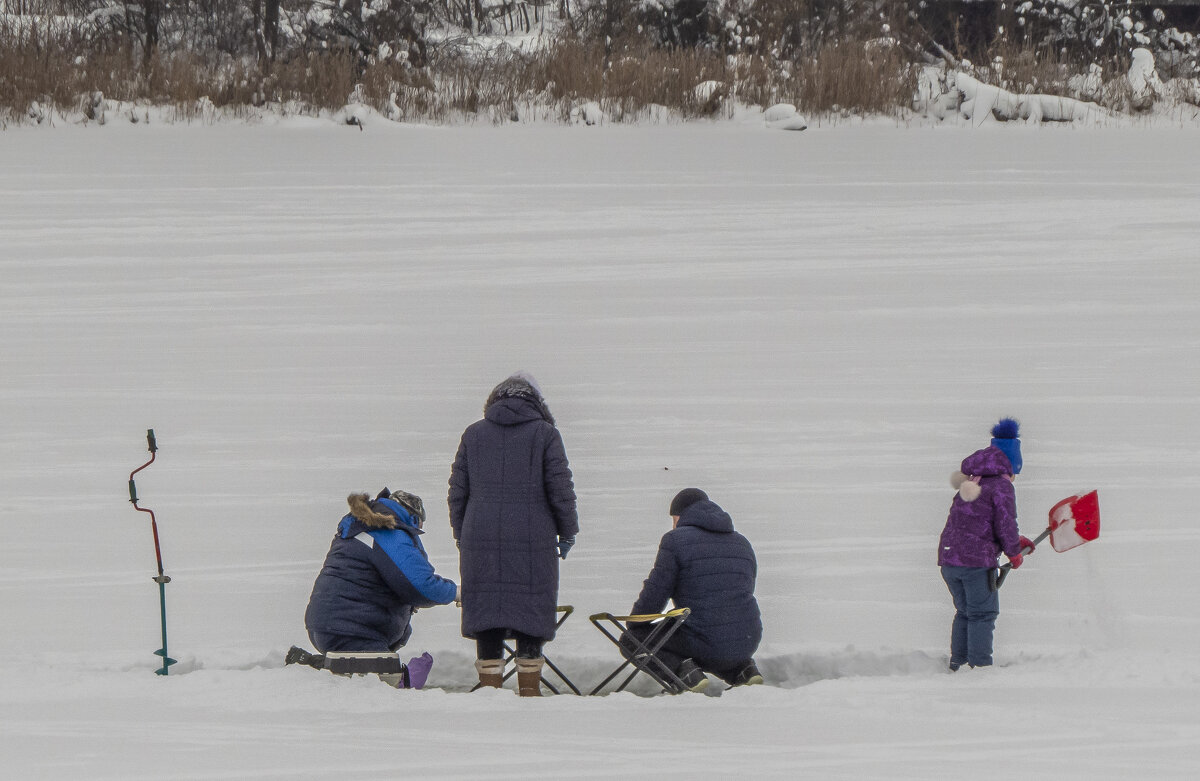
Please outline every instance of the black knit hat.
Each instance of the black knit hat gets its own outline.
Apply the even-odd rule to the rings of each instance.
[[[698,502],[708,500],[708,497],[705,492],[697,488],[686,488],[678,493],[673,499],[670,505],[669,516],[679,516],[685,509]]]

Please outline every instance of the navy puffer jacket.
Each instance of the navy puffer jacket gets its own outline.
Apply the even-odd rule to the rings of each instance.
[[[459,541],[462,588],[462,635],[467,638],[487,629],[505,628],[546,640],[554,638],[559,576],[557,537],[574,537],[579,529],[573,480],[561,436],[539,398],[505,397],[489,402],[483,418],[465,429],[452,469],[448,497],[453,536]]]
[[[400,504],[389,497],[368,501],[366,495],[350,496],[352,512],[341,519],[323,566],[315,582],[305,616],[305,622],[310,639],[319,651],[361,652],[395,650],[406,643],[411,633],[410,619],[413,609],[451,603],[456,598],[457,587],[454,582],[436,574],[419,539],[416,519]]]
[[[662,613],[669,599],[676,608],[688,607],[692,612],[678,632],[679,644],[673,637],[671,645],[680,645],[689,656],[717,665],[732,665],[752,657],[762,638],[762,621],[754,592],[757,570],[756,559],[749,541],[734,529],[731,517],[713,501],[703,500],[685,508],[676,527],[662,536],[654,566],[632,610],[633,614]]]

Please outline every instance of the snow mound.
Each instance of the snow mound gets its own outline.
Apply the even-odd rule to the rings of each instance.
[[[766,127],[773,129],[801,131],[807,128],[807,122],[798,112],[794,105],[786,103],[780,103],[772,106],[764,111],[763,117]]]

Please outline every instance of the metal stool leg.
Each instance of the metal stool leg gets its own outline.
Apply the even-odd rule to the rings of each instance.
[[[543,658],[548,668],[568,687],[577,695],[582,695],[582,693],[553,662],[543,651]],[[555,625],[556,630],[561,628],[574,609],[571,605],[557,606],[556,612],[561,614]],[[507,667],[516,658],[516,651],[506,640],[503,645],[506,655],[504,662]],[[553,694],[560,694],[559,689],[546,678],[544,671],[541,677],[541,683],[547,687]],[[516,668],[512,667],[503,677],[503,682],[507,682],[516,672]],[[477,683],[469,690],[473,692],[481,688],[482,683]]]
[[[675,673],[656,655],[680,627],[690,612],[686,607],[665,613],[642,616],[617,616],[607,613],[592,615],[589,620],[625,655],[628,650],[628,658],[590,692],[591,696],[597,694],[626,668],[631,665],[635,668],[615,691],[623,691],[639,672],[644,672],[669,693],[675,694],[683,692],[687,688]],[[654,626],[644,641],[628,631],[630,624],[648,624]],[[604,625],[607,621],[617,629],[618,636],[614,636]],[[627,637],[632,648],[622,645],[620,637]]]

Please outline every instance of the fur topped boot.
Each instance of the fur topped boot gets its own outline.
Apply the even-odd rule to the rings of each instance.
[[[545,659],[539,656],[538,658],[520,658],[516,659],[519,696],[524,697],[541,697],[541,675]]]
[[[504,668],[504,661],[500,659],[490,659],[488,660],[477,660],[475,664],[479,678],[480,683],[482,687],[501,688],[503,684]]]

